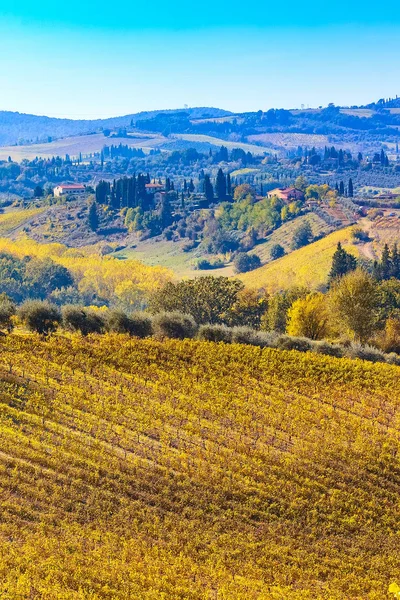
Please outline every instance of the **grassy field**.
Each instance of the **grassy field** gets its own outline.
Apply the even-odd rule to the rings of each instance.
[[[11,211],[0,215],[0,236],[8,235],[20,227],[34,217],[38,216],[42,213],[44,209],[36,208],[38,209],[21,210],[15,211]]]
[[[255,288],[264,288],[271,293],[297,285],[306,286],[313,290],[327,281],[333,254],[339,241],[341,242],[345,249],[350,250],[355,256],[359,254],[358,248],[350,243],[350,233],[352,228],[350,227],[332,233],[320,240],[304,247],[248,273],[241,274],[239,277],[247,286]]]
[[[314,213],[311,213],[306,215],[298,217],[294,220],[284,224],[272,233],[265,242],[259,244],[249,253],[258,255],[263,263],[270,262],[270,252],[273,245],[279,244],[284,248],[287,253],[291,251],[291,244],[295,230],[302,224],[306,222],[310,223],[314,237],[324,235],[330,232],[330,229],[324,220]]]
[[[143,134],[137,138],[108,138],[101,134],[95,134],[93,135],[87,135],[70,137],[43,144],[35,144],[23,146],[18,146],[0,147],[0,160],[6,160],[10,156],[15,161],[19,162],[24,159],[31,160],[36,157],[46,157],[59,156],[63,157],[67,154],[74,158],[78,157],[80,153],[85,154],[97,153],[101,151],[104,146],[119,145],[120,143],[132,147],[143,148],[143,150],[154,148],[160,146],[168,140],[160,135]]]
[[[382,600],[400,572],[399,534],[400,506],[399,415],[400,392],[398,367],[244,346],[185,341],[128,340],[123,336],[55,338],[46,342],[23,334],[0,338],[0,492],[0,597],[9,600],[212,600]]]
[[[195,265],[199,257],[194,251],[184,252],[182,248],[188,241],[174,242],[152,238],[152,239],[137,243],[134,248],[127,248],[112,255],[122,259],[134,259],[150,266],[158,266],[165,267],[172,270],[177,278],[197,277],[206,274],[232,276],[234,268],[230,265],[221,269],[214,269],[206,271],[200,271],[195,269]]]
[[[351,109],[343,108],[339,111],[343,114],[354,116],[362,118],[370,118],[375,114],[376,114],[374,110],[370,109],[361,109],[363,108]]]

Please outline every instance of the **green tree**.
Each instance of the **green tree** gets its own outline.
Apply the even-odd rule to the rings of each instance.
[[[197,323],[225,323],[225,317],[237,300],[238,294],[244,287],[243,283],[237,280],[224,277],[205,276],[179,282],[169,282],[160,290],[155,293],[150,300],[150,311],[154,314],[162,312],[178,312],[191,314]]]
[[[377,328],[379,320],[379,297],[377,284],[373,277],[361,269],[358,268],[335,281],[329,293],[329,300],[337,323],[343,332],[348,334],[354,339],[362,343],[367,342]]]
[[[45,301],[28,301],[19,307],[17,313],[19,318],[26,326],[31,331],[36,332],[41,335],[46,336],[56,331],[62,319],[61,314],[57,306],[51,304]]]
[[[281,258],[283,255],[284,257],[285,252],[284,248],[279,244],[274,244],[271,248],[270,252],[270,256],[272,260],[275,260]]]
[[[298,249],[307,245],[311,242],[313,237],[310,223],[307,221],[302,224],[295,230],[292,241],[292,250]]]
[[[226,178],[221,168],[220,168],[217,175],[216,182],[216,194],[219,201],[222,201],[226,199],[227,191],[227,183]]]
[[[0,295],[0,330],[2,331],[6,330],[10,334],[14,326],[12,318],[16,313],[16,306],[6,294],[2,293]]]
[[[204,182],[203,187],[208,206],[214,202],[214,191],[213,186],[211,182],[210,177],[207,173],[204,177]]]
[[[340,242],[338,242],[337,248],[332,258],[332,264],[329,276],[330,281],[343,276],[349,272],[354,270],[357,266],[357,262],[355,257],[349,253],[344,250]]]
[[[295,287],[290,289],[278,292],[270,297],[268,301],[268,308],[263,316],[261,324],[262,329],[268,331],[276,331],[282,333],[286,332],[288,310],[295,301],[299,298],[307,296],[309,292],[308,290],[304,288]]]
[[[93,231],[97,231],[99,225],[99,221],[97,209],[97,204],[96,202],[92,202],[89,207],[88,218],[88,224],[91,230]]]
[[[240,253],[236,255],[236,256],[233,262],[236,273],[242,273],[250,271],[255,269],[261,266],[261,262],[260,258],[256,255],[252,255],[245,253]]]

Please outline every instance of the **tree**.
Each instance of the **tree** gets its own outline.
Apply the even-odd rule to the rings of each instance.
[[[150,300],[150,310],[154,315],[163,311],[186,313],[191,314],[197,323],[225,323],[225,316],[237,300],[238,294],[244,288],[244,284],[238,280],[222,277],[206,276],[174,283],[170,282],[152,296]]]
[[[311,228],[310,224],[307,220],[306,222],[302,224],[295,230],[292,241],[292,250],[298,249],[310,243],[313,237]]]
[[[329,280],[331,281],[339,277],[341,277],[349,272],[354,270],[357,266],[357,262],[355,257],[349,253],[344,250],[340,242],[338,242],[337,248],[332,258],[332,264],[331,269],[329,275]]]
[[[328,297],[335,317],[340,328],[356,340],[364,344],[371,336],[377,327],[378,321],[379,298],[377,284],[371,276],[360,268],[348,273],[336,281],[332,287]]]
[[[64,327],[72,331],[80,331],[84,337],[91,333],[102,333],[105,326],[105,321],[101,314],[98,313],[79,306],[67,305],[62,308],[62,318]]]
[[[93,231],[97,231],[99,225],[99,221],[96,202],[92,202],[89,207],[88,220],[88,224],[91,230]]]
[[[321,293],[312,293],[303,298],[296,299],[288,311],[287,332],[289,335],[306,337],[313,340],[319,340],[329,336],[329,313],[325,296]]]
[[[214,191],[213,186],[211,182],[210,177],[207,173],[204,177],[204,187],[203,187],[208,206],[214,202]]]
[[[301,175],[296,178],[294,185],[294,187],[303,191],[304,193],[309,184],[309,183],[305,177]]]
[[[12,301],[6,294],[2,293],[0,296],[0,331],[6,330],[9,334],[13,330],[14,324],[12,318],[16,313],[16,306]]]
[[[38,185],[34,188],[33,197],[35,198],[39,198],[43,197],[44,193],[44,191],[42,187]]]
[[[256,193],[254,188],[249,184],[241,184],[237,186],[236,185],[234,192],[234,199],[237,203],[238,202],[245,199],[245,198],[249,197],[253,200],[254,200]]]
[[[235,273],[242,273],[250,271],[255,269],[261,266],[261,262],[260,258],[256,255],[252,255],[245,253],[240,253],[236,255],[236,256],[233,262],[235,269]]]
[[[354,193],[353,184],[351,177],[349,180],[348,187],[348,195],[350,198],[353,197]]]
[[[278,292],[269,298],[268,303],[268,308],[262,319],[261,326],[263,330],[270,331],[276,331],[282,333],[286,332],[287,320],[287,314],[290,307],[298,298],[304,297],[309,293],[308,289],[295,287],[284,291]]]
[[[256,290],[248,289],[244,289],[238,292],[236,300],[225,315],[224,320],[230,326],[246,326],[255,329],[259,329],[261,324],[261,320],[268,306],[268,300],[266,294],[260,295]]]
[[[19,318],[26,326],[31,331],[36,332],[41,335],[46,336],[56,331],[62,319],[61,314],[57,306],[51,304],[45,301],[27,301],[19,308],[17,313]]]
[[[57,289],[66,288],[73,285],[74,281],[72,276],[66,267],[58,264],[49,258],[42,260],[32,259],[26,263],[24,281],[28,289],[28,296],[36,298],[44,299]]]
[[[285,255],[285,251],[283,247],[279,244],[274,244],[271,248],[270,252],[270,256],[272,260],[275,260],[280,258]]]
[[[221,168],[220,168],[217,175],[216,182],[216,191],[217,197],[219,201],[222,201],[226,199],[227,189],[227,183],[226,178]]]

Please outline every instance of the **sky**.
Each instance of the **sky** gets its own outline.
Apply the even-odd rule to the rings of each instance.
[[[357,105],[400,94],[400,4],[398,0],[388,0],[381,6],[368,0],[337,0],[333,3],[295,0],[278,1],[254,0],[250,3],[236,0],[166,1],[106,0],[8,0],[0,1],[0,109],[51,116],[77,118],[96,118],[130,114],[141,111],[189,106],[214,106],[235,112],[274,108],[286,108],[326,106],[330,102],[342,105]]]

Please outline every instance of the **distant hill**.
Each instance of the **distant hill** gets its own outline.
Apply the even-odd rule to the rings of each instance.
[[[139,120],[143,121],[154,118],[161,113],[171,114],[182,112],[186,113],[193,119],[224,117],[233,113],[218,108],[201,107],[183,109],[169,110],[147,111],[113,118],[92,120],[82,120],[64,119],[5,111],[0,111],[0,145],[9,145],[24,142],[41,142],[46,141],[50,138],[62,138],[70,136],[87,134],[93,132],[98,132],[102,129],[127,127]]]

